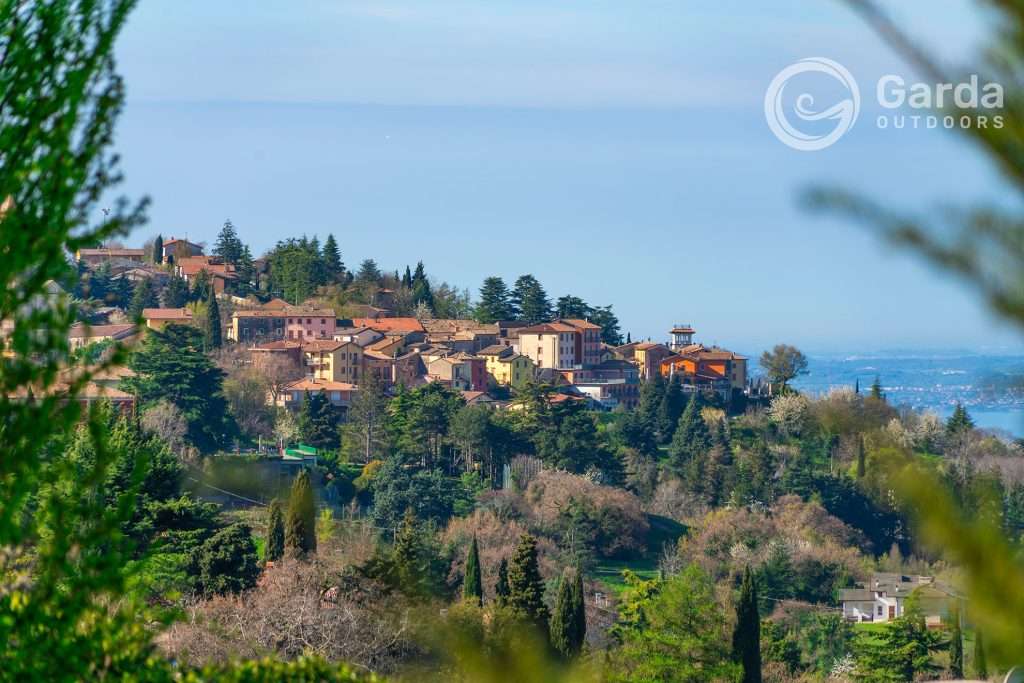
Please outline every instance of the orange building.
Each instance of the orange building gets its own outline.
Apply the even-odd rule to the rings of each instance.
[[[677,374],[682,374],[684,383],[697,385],[726,386],[733,390],[744,390],[747,380],[746,357],[718,347],[706,347],[701,344],[692,344],[678,350],[678,352],[661,360],[660,366],[661,374],[667,378]]]

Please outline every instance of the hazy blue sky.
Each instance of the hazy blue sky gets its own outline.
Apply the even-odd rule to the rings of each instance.
[[[350,266],[369,256],[391,270],[423,258],[432,277],[475,290],[486,275],[536,274],[553,297],[570,292],[596,304],[612,303],[632,336],[661,338],[674,322],[692,322],[702,338],[752,353],[781,340],[816,349],[1000,346],[1017,342],[1018,335],[998,325],[958,286],[850,224],[805,214],[796,203],[800,189],[814,182],[838,183],[921,209],[932,202],[1000,196],[993,175],[962,142],[938,131],[877,131],[867,111],[855,129],[832,149],[812,154],[793,151],[772,138],[762,114],[765,86],[780,69],[798,58],[825,55],[848,66],[870,99],[875,79],[886,72],[912,74],[843,4],[826,0],[600,1],[500,0],[451,1],[289,0],[252,2],[143,0],[118,48],[130,98],[117,138],[129,193],[152,196],[151,223],[131,238],[136,243],[157,232],[211,242],[227,216],[258,253],[286,235],[335,233]],[[974,9],[964,2],[890,2],[914,33],[950,60],[972,54],[982,26]]]

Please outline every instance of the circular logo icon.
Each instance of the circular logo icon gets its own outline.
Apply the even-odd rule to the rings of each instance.
[[[771,82],[765,96],[765,115],[769,127],[778,139],[790,147],[802,151],[818,151],[831,146],[853,127],[860,109],[860,95],[858,86],[852,75],[844,66],[828,58],[814,57],[800,60],[779,72]],[[836,121],[831,130],[823,133],[807,133],[796,127],[788,117],[783,101],[784,92],[789,81],[800,74],[819,73],[824,74],[839,82],[845,89],[849,96],[824,110],[816,110],[813,95],[805,93],[798,96],[792,109],[798,119],[807,122]]]

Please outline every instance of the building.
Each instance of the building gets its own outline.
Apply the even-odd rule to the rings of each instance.
[[[223,293],[237,282],[238,276],[234,266],[230,264],[226,264],[216,256],[195,256],[183,257],[175,261],[175,273],[186,281],[190,287],[194,286],[196,279],[201,272],[205,272],[209,278],[215,292],[219,294]]]
[[[947,585],[935,581],[933,577],[895,574],[891,573],[874,573],[868,582],[859,584],[857,588],[844,589],[840,591],[844,620],[856,622],[889,622],[904,615],[907,598],[913,595],[924,616],[929,627],[937,627],[949,617],[950,604],[960,598],[957,592]]]
[[[426,371],[423,358],[418,351],[412,351],[393,356],[369,349],[364,349],[364,365],[366,372],[372,374],[385,388],[400,385],[410,388],[422,383]]]
[[[747,357],[735,353],[719,347],[706,347],[701,344],[692,344],[678,350],[675,354],[662,359],[660,364],[662,376],[669,377],[679,374],[683,375],[684,384],[703,385],[714,385],[714,390],[737,391],[744,391],[747,381]]]
[[[501,386],[510,386],[518,389],[534,379],[535,369],[533,361],[528,357],[514,351],[510,346],[506,346],[499,343],[482,349],[477,355],[485,360],[485,368],[490,380]]]
[[[331,309],[311,309],[300,307],[290,307],[283,309],[268,310],[264,309],[234,311],[232,315],[232,324],[229,333],[230,338],[240,343],[268,340],[285,339],[303,342],[318,339],[333,339],[336,327],[335,312]]]
[[[637,368],[641,379],[647,381],[660,372],[661,361],[670,356],[672,352],[666,345],[652,342],[632,342],[612,349],[614,356],[632,362]]]
[[[401,318],[355,318],[348,322],[350,327],[366,327],[377,331],[385,335],[400,335],[409,343],[421,342],[425,340],[426,332],[422,323],[415,318],[405,317]]]
[[[575,345],[574,354],[578,364],[586,368],[600,363],[602,354],[601,341],[601,327],[588,321],[580,319],[561,319],[555,322],[567,324],[574,328],[575,332],[573,341]]]
[[[537,368],[571,369],[577,364],[575,355],[576,345],[575,341],[576,329],[570,325],[558,322],[540,324],[519,329],[518,334],[519,352],[531,359]]]
[[[297,411],[301,408],[305,393],[324,393],[332,405],[337,408],[346,409],[351,405],[352,399],[358,388],[354,383],[339,382],[312,378],[303,378],[286,385],[283,389],[278,400],[278,405]]]
[[[363,349],[357,343],[350,341],[331,340],[316,340],[305,342],[302,347],[306,366],[313,378],[335,382],[345,382],[357,384],[362,377],[363,369]]]
[[[163,242],[163,262],[176,262],[183,258],[203,255],[204,246],[190,242],[186,239],[179,239],[173,237]]]
[[[383,338],[383,334],[377,331],[367,327],[341,327],[335,329],[334,339],[341,341],[350,341],[355,343],[362,347],[366,347]]]
[[[496,324],[483,324],[474,320],[452,319],[436,319],[421,321],[425,330],[427,343],[446,345],[454,351],[463,351],[469,353],[475,353],[486,347],[496,344],[500,335],[500,330]]]
[[[70,328],[68,335],[69,349],[73,351],[93,343],[107,341],[118,342],[116,341],[127,342],[134,338],[138,332],[134,324],[97,325],[88,326],[81,323],[77,323]]]
[[[75,256],[76,261],[84,263],[89,266],[94,267],[106,263],[116,264],[123,263],[142,265],[146,261],[145,250],[141,249],[113,248],[84,248],[76,251]]]
[[[192,324],[192,312],[186,308],[148,308],[143,310],[142,316],[145,321],[147,329],[162,330],[168,324]]]
[[[677,352],[684,348],[693,344],[693,336],[695,332],[694,328],[688,324],[676,324],[670,332],[669,350],[673,352]]]
[[[273,359],[282,359],[297,369],[304,369],[304,356],[301,343],[296,341],[282,340],[277,340],[256,344],[250,348],[250,357],[255,368],[266,368],[277,361]]]

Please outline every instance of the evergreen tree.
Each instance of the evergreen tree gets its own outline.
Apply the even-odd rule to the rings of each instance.
[[[499,605],[507,603],[509,594],[508,571],[508,559],[503,557],[500,562],[497,574],[497,578],[495,588],[496,601]]]
[[[231,221],[227,219],[218,235],[212,254],[221,257],[225,263],[233,264],[237,264],[242,256],[243,250],[243,246]]]
[[[589,319],[593,312],[593,308],[580,298],[572,295],[566,295],[559,298],[556,303],[556,314],[558,318],[585,319]]]
[[[285,531],[283,511],[279,500],[275,498],[270,504],[267,521],[267,533],[264,556],[265,561],[278,561],[284,556],[285,544]]]
[[[434,309],[434,299],[432,290],[429,282],[425,274],[424,264],[421,260],[417,265],[412,277],[412,304],[418,307],[422,305],[432,312]]]
[[[374,259],[365,259],[361,263],[355,279],[361,283],[379,285],[382,278],[381,272]]]
[[[311,393],[307,391],[304,394],[298,420],[299,431],[302,441],[319,449],[333,449],[338,447],[339,439],[340,416],[335,408],[331,405],[326,393],[322,391]]]
[[[474,535],[467,557],[466,562],[462,595],[464,599],[472,600],[482,607],[483,602],[483,590],[481,572],[479,560],[479,550],[476,536]]]
[[[736,609],[737,620],[733,634],[733,655],[736,661],[742,665],[743,670],[742,683],[761,683],[760,618],[758,610],[756,585],[748,565],[744,574],[739,600]]]
[[[525,619],[543,632],[548,632],[548,610],[544,602],[544,584],[539,570],[536,541],[530,534],[522,535],[508,567],[508,605],[519,612]]]
[[[658,413],[667,387],[663,376],[658,371],[653,377],[643,382],[640,388],[638,406],[637,410],[640,414],[643,422],[647,429],[652,432],[656,431],[658,424]]]
[[[882,391],[882,387],[880,383],[880,379],[877,374],[871,386],[870,393],[870,397],[874,399],[879,401],[884,400],[884,395]]]
[[[212,287],[210,287],[206,310],[206,319],[204,329],[204,337],[207,350],[220,348],[222,344],[222,334],[220,314],[217,298]]]
[[[189,294],[187,282],[182,278],[176,275],[172,275],[169,280],[163,292],[163,306],[166,308],[184,308],[189,301]]]
[[[510,298],[517,318],[530,324],[535,324],[551,320],[553,316],[552,306],[542,286],[534,276],[528,274],[520,277],[516,281]]]
[[[329,234],[323,246],[322,253],[323,268],[326,276],[329,282],[337,282],[342,277],[344,270],[344,265],[341,258],[340,250],[333,234]]]
[[[154,264],[163,264],[163,242],[162,235],[158,234],[154,240],[151,255],[151,259]]]
[[[626,344],[631,344],[632,342],[631,337],[631,333],[629,332],[627,332],[626,339]]]
[[[866,461],[865,444],[863,435],[860,435],[858,439],[857,461],[856,466],[856,477],[858,480],[863,478],[866,473]]]
[[[669,382],[658,409],[657,418],[657,429],[660,443],[665,444],[670,442],[687,403],[683,393],[681,379],[679,374],[674,374]]]
[[[396,534],[392,557],[396,579],[400,588],[406,595],[414,597],[426,596],[433,592],[433,578],[434,571],[431,565],[431,559],[423,541],[423,533],[418,524],[412,507],[406,509]]]
[[[963,656],[963,639],[959,606],[955,603],[950,610],[950,647],[949,652],[950,666],[949,668],[951,676],[955,679],[960,679],[964,677]]]
[[[514,316],[514,310],[510,301],[508,288],[502,278],[496,276],[492,276],[485,279],[480,290],[480,300],[475,309],[475,319],[481,323],[493,323],[500,320],[511,320]]]
[[[405,289],[411,289],[412,287],[413,281],[410,267],[407,265],[401,281],[402,287]]]
[[[290,492],[285,525],[285,549],[289,556],[301,559],[305,558],[316,551],[317,545],[315,523],[315,506],[313,492],[308,470],[303,469],[295,478]]]
[[[710,436],[705,422],[700,412],[700,406],[697,394],[693,393],[679,420],[675,433],[669,446],[668,452],[670,465],[676,472],[682,474],[686,472],[691,464],[695,462],[700,463],[710,446]]]
[[[946,427],[947,433],[952,436],[958,436],[970,431],[974,428],[974,422],[962,404],[958,402],[952,416],[948,419]]]
[[[973,657],[973,664],[976,677],[983,680],[988,679],[988,671],[982,629],[976,628],[975,635]]]
[[[128,313],[130,319],[135,320],[141,317],[142,313],[145,308],[156,308],[160,306],[155,284],[152,278],[145,278],[136,283]]]
[[[612,310],[612,305],[606,306],[597,306],[593,310],[590,317],[591,322],[601,327],[601,341],[612,346],[618,346],[623,343],[619,320]]]
[[[367,371],[359,382],[359,390],[355,394],[348,409],[342,429],[341,448],[348,462],[368,463],[383,453],[388,443],[387,422],[387,413],[388,399],[381,381],[375,373]]]
[[[586,633],[585,614],[583,607],[582,573],[578,569],[573,572],[563,572],[562,578],[550,622],[550,642],[555,651],[565,659],[571,659],[578,655],[582,648]]]
[[[191,301],[207,301],[213,288],[208,270],[203,269],[198,272],[192,282]]]

